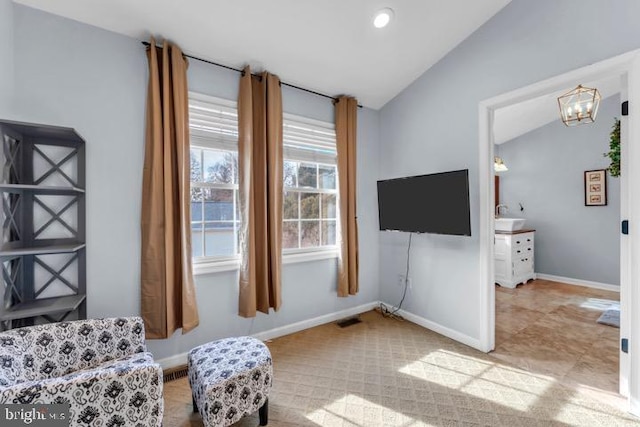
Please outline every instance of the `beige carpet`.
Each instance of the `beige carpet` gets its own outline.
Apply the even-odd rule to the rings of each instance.
[[[269,343],[274,361],[274,386],[270,398],[270,426],[341,426],[346,427],[403,426],[590,426],[639,426],[639,420],[555,381],[551,377],[522,370],[413,324],[384,318],[373,311],[362,315],[363,323],[341,329],[332,323],[277,339]],[[184,378],[165,384],[165,426],[202,426],[199,415],[191,413],[191,399],[188,381]],[[244,419],[235,426],[255,426],[259,423],[256,415]]]

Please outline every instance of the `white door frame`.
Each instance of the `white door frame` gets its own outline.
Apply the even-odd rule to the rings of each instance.
[[[621,353],[620,362],[620,393],[629,397],[630,411],[640,416],[640,356],[636,356],[633,364],[631,355],[640,355],[640,263],[630,260],[640,260],[640,191],[632,192],[631,183],[640,183],[640,120],[631,120],[632,115],[640,111],[640,85],[640,49],[547,79],[483,101],[479,105],[479,176],[480,220],[479,224],[480,246],[480,344],[483,351],[488,352],[494,349],[495,341],[494,229],[494,207],[492,203],[494,191],[493,167],[494,147],[494,110],[551,93],[561,94],[566,88],[575,86],[582,82],[592,81],[607,77],[620,76],[629,101],[629,115],[626,119],[626,134],[623,154],[622,173],[627,176],[621,180],[621,215],[630,222],[629,236],[621,236],[621,337],[629,338],[629,354]]]

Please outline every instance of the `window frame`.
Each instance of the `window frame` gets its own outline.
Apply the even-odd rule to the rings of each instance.
[[[291,155],[291,150],[285,146],[283,152],[283,160],[301,163],[313,163],[318,167],[324,165],[331,165],[336,167],[336,188],[328,190],[300,187],[285,187],[283,178],[283,192],[294,191],[305,193],[336,194],[336,244],[321,246],[301,248],[288,248],[282,250],[282,264],[288,264],[338,258],[339,252],[338,220],[339,222],[337,161],[335,157],[331,160],[327,155],[320,155],[299,156]],[[223,150],[238,153],[238,144],[237,129],[235,135],[229,135],[213,140],[207,132],[192,126],[191,117],[189,122],[190,138],[190,148]],[[237,270],[240,266],[240,254],[228,256],[206,256],[192,257],[192,265],[194,275],[206,274]],[[334,124],[287,113],[283,113],[283,125],[307,125],[335,131]],[[195,92],[189,92],[188,102],[191,108],[192,101],[220,106],[237,110],[237,102]],[[205,185],[209,187],[238,190],[238,184],[220,184]],[[234,204],[234,224],[235,222],[235,202]],[[322,224],[322,217],[317,220]],[[299,216],[296,221],[301,222]],[[201,221],[204,225],[204,217]]]
[[[283,255],[313,252],[333,251],[337,251],[338,239],[337,233],[338,211],[338,197],[337,178],[336,180],[336,189],[325,189],[295,186],[296,187],[286,186],[283,185],[283,193],[290,192],[300,194],[316,194],[320,196],[318,201],[319,207],[318,218],[302,218],[302,207],[300,202],[301,198],[298,196],[298,217],[293,219],[282,218],[283,223],[297,222],[299,224],[298,229],[298,234],[299,248],[283,248]],[[336,225],[336,244],[332,245],[322,245],[307,247],[300,247],[302,238],[301,233],[301,225],[306,222],[317,222],[320,224],[319,235],[319,241],[322,242],[322,228],[321,223],[330,221],[334,221]],[[336,203],[336,214],[335,218],[322,218],[322,195],[335,195]],[[337,175],[337,164],[302,161],[291,159],[286,160],[293,161],[301,163],[315,164],[317,172],[317,177],[319,180],[319,170],[321,166],[335,166]]]
[[[189,117],[190,147],[203,150],[222,150],[234,153],[237,153],[238,149],[237,124],[235,128],[235,134],[231,132],[225,135],[212,138],[210,134],[205,130],[194,126],[192,122],[192,117]],[[223,271],[238,268],[239,264],[239,254],[226,256],[192,256],[192,265],[194,274],[200,274],[206,272]],[[189,92],[188,100],[190,108],[198,103],[218,106],[223,110],[233,110],[237,117],[237,102],[194,92]],[[238,187],[237,183],[233,184],[223,183],[216,184],[203,181],[197,186],[203,188],[230,189],[237,192]],[[235,224],[235,204],[234,202],[234,218],[232,222]],[[237,234],[234,233],[234,241],[237,239]],[[203,215],[202,222],[204,227],[205,222]],[[201,158],[201,163],[204,168],[204,163]],[[238,245],[234,243],[234,249]]]
[[[297,256],[314,258],[314,253],[322,259],[323,255],[337,257],[339,252],[339,231],[338,227],[339,213],[339,195],[337,165],[337,156],[335,124],[288,113],[283,113],[283,160],[301,163],[313,163],[318,168],[323,165],[336,166],[336,177],[335,190],[320,189],[317,183],[316,188],[294,187],[285,187],[283,181],[283,192],[290,191],[302,193],[335,194],[336,198],[336,244],[312,247],[283,249],[283,260],[285,255],[293,257]],[[304,127],[313,131],[311,133],[320,134],[319,140],[326,139],[326,134],[331,134],[332,140],[330,144],[319,143],[320,148],[330,149],[334,152],[332,155],[300,150],[296,151],[288,140],[289,128],[294,129],[292,133],[295,133],[295,127]],[[297,221],[300,223],[304,221],[299,213]],[[317,219],[322,224],[322,217]],[[283,216],[283,225],[286,221]],[[298,209],[302,208],[299,203]],[[319,179],[319,172],[317,178]]]
[[[233,201],[232,206],[233,218],[225,220],[215,220],[205,221],[205,204],[206,200],[202,199],[201,214],[201,220],[196,222],[200,224],[203,235],[203,244],[202,251],[203,255],[197,257],[192,255],[193,263],[212,262],[219,260],[224,261],[231,259],[238,258],[237,252],[238,248],[237,233],[239,228],[240,218],[236,216],[238,211],[237,204],[238,202],[237,197],[239,189],[238,183],[220,183],[208,182],[203,180],[197,182],[196,188],[220,190],[230,190],[233,194]],[[233,239],[233,245],[236,255],[212,255],[208,256],[204,255],[207,248],[205,237],[208,224],[214,224],[217,223],[232,223],[234,232]],[[200,150],[201,155],[200,164],[204,166],[204,150],[216,150],[223,153],[237,153],[230,150],[207,147],[200,145],[191,145],[190,149],[195,149]],[[193,251],[193,221],[191,221],[192,239],[192,253]],[[194,189],[194,183],[192,180],[190,189]]]

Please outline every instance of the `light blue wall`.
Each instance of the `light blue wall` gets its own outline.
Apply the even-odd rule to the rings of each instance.
[[[75,127],[87,142],[87,251],[88,315],[92,317],[138,314],[140,304],[140,217],[147,65],[143,47],[139,41],[22,6],[16,5],[14,9],[15,63],[20,72],[15,75],[15,115],[22,120]],[[377,213],[375,182],[378,166],[379,113],[364,108],[359,114],[359,153],[358,166],[361,243],[361,291],[356,297],[336,298],[336,260],[328,260],[284,265],[283,270],[283,307],[278,313],[247,320],[237,316],[237,271],[196,276],[196,286],[201,326],[189,334],[175,336],[170,339],[150,342],[149,347],[159,359],[186,352],[195,345],[220,337],[258,332],[379,300]],[[191,60],[189,70],[190,90],[230,99],[236,99],[239,74]],[[283,92],[284,109],[288,112],[323,120],[333,120],[333,107],[328,100],[285,88]]]
[[[479,272],[478,108],[479,101],[640,47],[640,25],[636,22],[640,12],[640,2],[633,0],[602,1],[598,0],[514,0],[384,107],[381,111],[381,178],[426,173],[465,168],[470,168],[470,183],[472,238],[429,235],[416,236],[412,251],[413,289],[404,303],[408,311],[473,338],[479,338],[480,311],[479,304],[481,290]],[[404,271],[407,235],[397,233],[381,233],[380,266],[381,298],[395,304],[401,295],[396,276]],[[585,34],[580,43],[573,43],[572,38]]]
[[[24,121],[74,127],[86,139],[87,183],[86,205],[87,219],[87,268],[88,314],[93,317],[139,313],[140,245],[141,166],[143,155],[146,74],[144,50],[134,40],[16,4],[14,10],[15,64],[18,71],[15,76],[15,114]]]
[[[284,266],[283,292],[285,304],[280,313],[245,321],[234,314],[237,302],[236,271],[196,277],[202,326],[194,332],[149,345],[159,358],[187,351],[193,345],[216,337],[266,330],[379,299],[395,303],[401,298],[396,276],[404,271],[407,234],[377,232],[376,179],[457,169],[469,168],[471,180],[472,238],[425,235],[415,237],[412,255],[413,286],[404,305],[409,311],[470,337],[478,337],[480,287],[478,277],[478,102],[501,93],[640,47],[640,28],[634,18],[640,15],[640,2],[632,0],[537,1],[515,0],[378,112],[362,109],[359,115],[359,203],[361,293],[356,297],[341,299],[335,298],[335,263],[329,260]],[[145,56],[138,41],[21,6],[13,6],[13,25],[16,76],[13,80],[15,103],[10,115],[20,119],[75,127],[87,139],[89,316],[127,315],[139,313],[139,226],[146,64]],[[191,61],[189,73],[190,89],[232,99],[237,91],[237,74]],[[326,120],[333,116],[329,102],[284,88],[284,103],[286,111]],[[590,33],[589,43],[562,43],[568,36]],[[8,7],[7,0],[0,0],[0,7]],[[0,24],[9,16],[1,13]]]
[[[13,80],[14,68],[13,64],[14,58],[13,49],[14,51],[13,32],[13,5],[11,0],[0,0],[0,117],[8,117],[11,110],[13,87]]]
[[[608,206],[584,207],[584,170],[605,169],[610,163],[602,154],[609,151],[609,135],[615,118],[620,116],[620,98],[617,94],[602,101],[596,123],[568,128],[559,120],[500,145],[500,154],[510,170],[501,174],[501,202],[509,206],[508,216],[527,218],[527,228],[536,228],[535,251],[535,272],[620,286],[620,179],[608,176]],[[518,203],[522,203],[524,210],[520,211]]]

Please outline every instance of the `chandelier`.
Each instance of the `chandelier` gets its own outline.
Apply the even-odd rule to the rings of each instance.
[[[599,103],[601,98],[597,89],[585,87],[579,84],[576,88],[564,94],[558,98],[558,102],[563,123],[567,126],[572,126],[594,122],[597,114]]]

